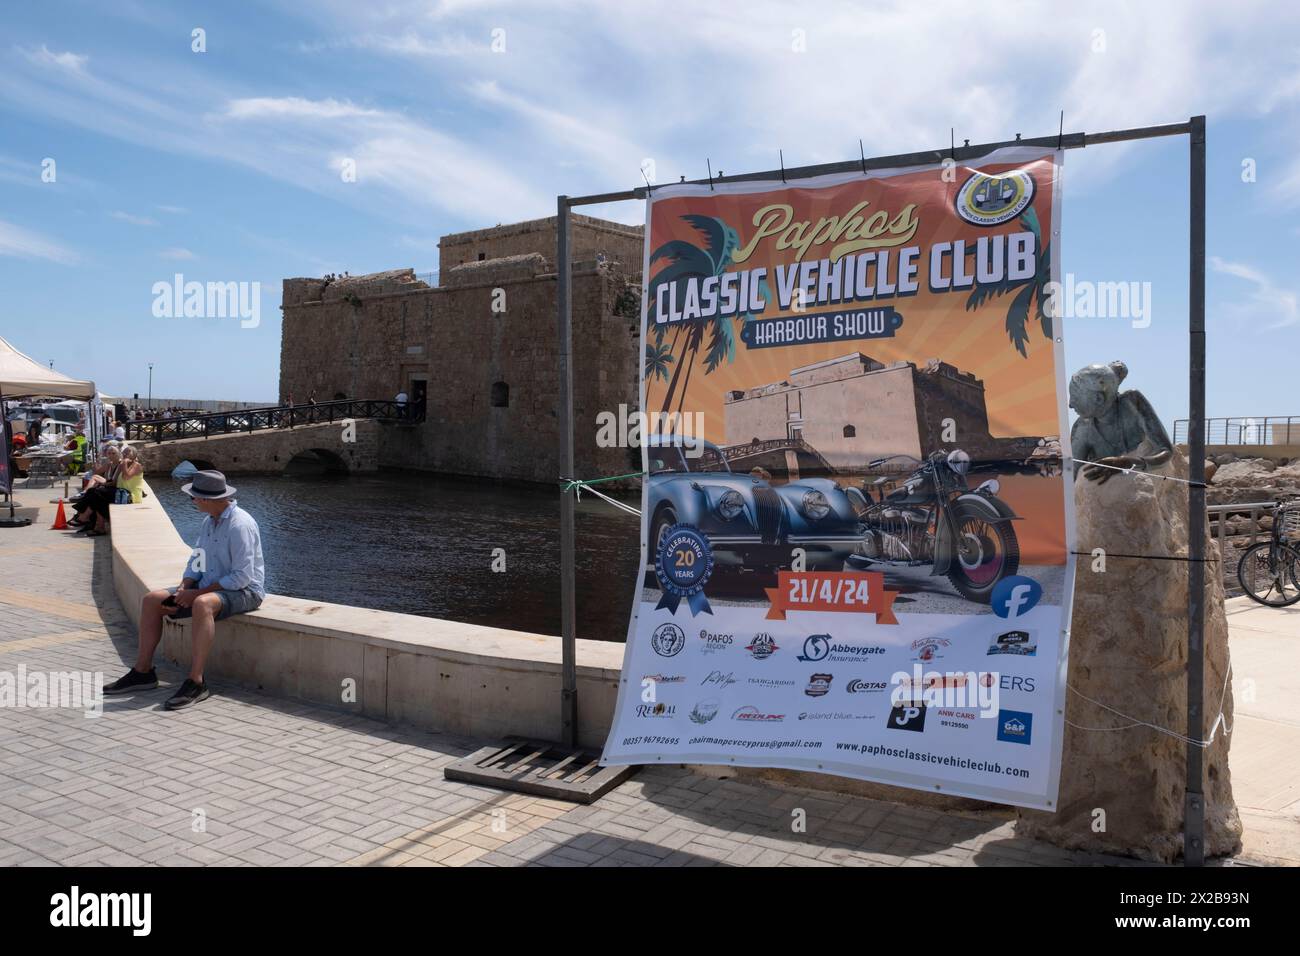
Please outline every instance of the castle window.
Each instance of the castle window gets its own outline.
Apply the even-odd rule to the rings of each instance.
[[[491,407],[508,407],[509,401],[509,387],[507,383],[503,382],[495,382],[491,388]]]
[[[852,438],[856,437],[856,427],[850,424],[843,427],[843,437],[848,438]]]
[[[483,261],[486,259],[486,255],[483,251],[478,254],[478,261]]]

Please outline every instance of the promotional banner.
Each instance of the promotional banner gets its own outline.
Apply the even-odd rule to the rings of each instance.
[[[1059,267],[1060,153],[1014,146],[976,161],[774,182],[659,186],[648,201],[642,323],[645,433],[641,579],[629,629],[616,714],[603,757],[605,764],[671,762],[802,769],[1041,809],[1055,809],[1062,739],[1073,538],[1061,333],[1050,302]]]
[[[0,493],[7,495],[12,493],[11,450],[9,437],[11,427],[8,421],[0,422]],[[0,402],[0,415],[3,415],[3,404]]]

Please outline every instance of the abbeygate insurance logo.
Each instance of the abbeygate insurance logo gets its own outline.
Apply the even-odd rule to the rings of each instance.
[[[979,226],[996,226],[1015,218],[1031,203],[1036,187],[1031,176],[1025,172],[1013,171],[995,176],[978,173],[973,174],[960,189],[955,200],[956,211],[963,220]]]

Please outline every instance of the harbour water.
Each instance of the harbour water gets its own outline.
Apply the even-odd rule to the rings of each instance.
[[[259,521],[262,537],[269,592],[295,597],[414,614],[544,634],[559,634],[559,491],[400,472],[352,476],[231,476],[240,505]],[[639,520],[589,496],[578,505],[576,574],[579,638],[623,642],[637,585]],[[196,539],[202,517],[175,480],[154,478],[152,486],[181,535],[189,544]],[[506,572],[493,572],[493,551],[504,548]]]

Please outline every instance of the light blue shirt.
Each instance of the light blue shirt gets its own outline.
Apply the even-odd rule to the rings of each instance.
[[[186,567],[184,577],[198,582],[197,587],[201,589],[215,583],[220,589],[235,591],[249,588],[261,598],[265,598],[265,570],[258,525],[255,520],[232,500],[218,519],[205,516],[193,554]]]

